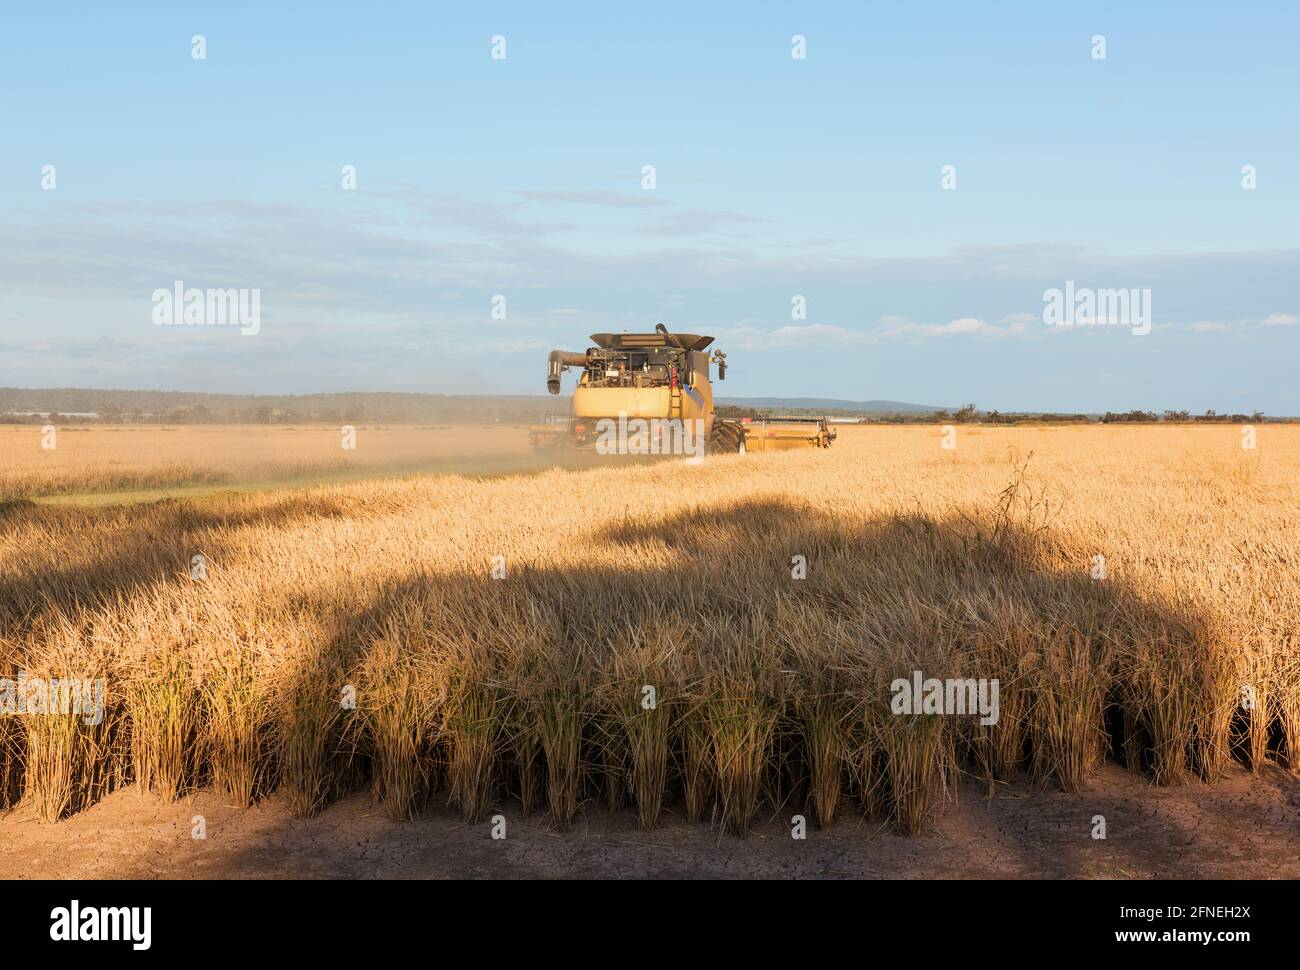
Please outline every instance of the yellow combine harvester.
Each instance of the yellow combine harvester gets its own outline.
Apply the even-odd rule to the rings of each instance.
[[[660,323],[652,334],[592,334],[593,347],[582,353],[553,350],[548,357],[547,388],[552,395],[560,394],[562,372],[574,367],[583,370],[572,398],[571,414],[567,419],[530,427],[530,438],[534,449],[593,448],[631,454],[677,454],[706,448],[710,453],[739,453],[811,446],[828,447],[836,436],[826,419],[773,418],[738,421],[715,415],[709,365],[717,364],[719,380],[725,379],[727,363],[722,351],[706,352],[714,337],[691,334],[672,334]]]

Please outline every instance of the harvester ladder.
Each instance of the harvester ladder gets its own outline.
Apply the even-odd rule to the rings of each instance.
[[[680,419],[682,415],[682,390],[677,378],[677,374],[674,370],[670,386],[670,395],[669,418],[674,419]]]

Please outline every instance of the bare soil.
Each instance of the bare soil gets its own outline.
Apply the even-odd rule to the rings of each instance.
[[[0,878],[844,878],[1082,878],[1109,879],[1194,878],[1300,878],[1300,777],[1270,765],[1256,777],[1239,768],[1217,784],[1156,788],[1115,765],[1106,765],[1084,793],[1072,795],[1022,784],[1000,787],[991,800],[982,786],[963,783],[928,835],[914,839],[896,836],[887,826],[858,818],[851,806],[824,832],[810,822],[805,841],[791,839],[788,812],[760,818],[747,839],[724,836],[670,812],[659,829],[639,832],[633,811],[610,813],[602,804],[588,804],[569,831],[556,831],[542,815],[523,819],[516,806],[505,806],[506,839],[492,839],[492,822],[471,826],[439,804],[416,822],[393,822],[363,793],[334,804],[313,820],[294,820],[276,796],[248,810],[232,808],[208,791],[167,806],[131,787],[56,825],[39,822],[24,804],[0,818]],[[1106,817],[1106,839],[1092,838],[1094,815]],[[190,836],[195,814],[206,819],[206,839]]]

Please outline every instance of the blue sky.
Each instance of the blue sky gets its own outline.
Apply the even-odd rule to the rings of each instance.
[[[0,44],[0,385],[129,387],[275,393],[357,389],[540,393],[547,349],[580,349],[593,330],[669,327],[716,334],[729,356],[728,395],[879,398],[1006,409],[1090,410],[1176,407],[1300,414],[1300,242],[1299,7],[1294,4],[672,4],[317,4],[309,15],[279,4],[136,4],[130,12],[78,3],[6,7]],[[1153,329],[1143,337],[1122,326],[1057,329],[1043,323],[1043,291],[1072,279],[1078,287],[1150,289]],[[189,286],[261,289],[261,330],[153,326],[151,293],[182,279]],[[341,189],[341,166],[356,165],[357,190]],[[942,166],[956,166],[956,190],[941,188]],[[793,35],[806,37],[807,59],[791,58]],[[1242,165],[1255,166],[1257,188],[1242,189]],[[492,36],[506,37],[506,59],[491,58]],[[506,320],[490,316],[495,294],[506,297]],[[193,35],[205,37],[206,60],[191,58]],[[806,297],[806,319],[791,318],[793,296]],[[642,166],[655,166],[656,188],[642,188]],[[44,165],[55,166],[56,188],[42,188]],[[1105,35],[1106,59],[1092,57],[1096,34]]]

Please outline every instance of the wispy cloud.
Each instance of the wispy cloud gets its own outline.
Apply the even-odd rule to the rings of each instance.
[[[799,347],[812,347],[829,344],[867,344],[876,342],[877,337],[870,332],[836,325],[821,324],[789,325],[768,329],[747,323],[719,328],[715,331],[719,344],[725,343],[729,346],[745,349],[775,349]]]
[[[511,193],[530,202],[600,207],[622,209],[632,208],[636,209],[658,207],[671,204],[665,197],[644,190],[624,193],[602,190],[587,190],[561,191],[516,189]]]
[[[1226,321],[1202,320],[1190,323],[1186,329],[1198,333],[1239,333],[1266,327],[1294,326],[1300,324],[1300,315],[1273,313],[1261,319],[1241,319]]]
[[[1017,360],[1042,383],[1039,400],[1048,400],[1085,355],[1133,354],[1232,339],[1237,330],[1254,332],[1256,371],[1286,358],[1300,318],[1274,309],[1290,305],[1300,251],[1118,258],[1067,245],[968,247],[940,256],[864,256],[845,243],[796,245],[777,219],[764,223],[742,213],[677,208],[669,201],[627,205],[620,193],[520,195],[481,200],[391,183],[327,205],[264,204],[209,198],[143,205],[59,202],[57,210],[12,210],[0,219],[0,330],[10,382],[285,389],[374,388],[525,391],[537,387],[535,353],[552,346],[574,347],[591,331],[648,329],[660,321],[684,331],[714,334],[724,350],[742,350],[733,377],[759,391],[778,386],[864,397],[858,382],[884,379],[895,397],[941,398],[925,380],[973,380],[993,361]],[[1159,309],[1152,335],[1142,341],[1070,340],[1068,355],[1037,309],[1044,289],[1068,279],[1140,283],[1153,289]],[[198,329],[152,327],[150,293],[179,279],[190,285],[261,288],[263,327],[256,339]],[[1217,353],[1183,363],[1171,385],[1197,394],[1214,378]],[[791,298],[805,295],[813,322],[790,321]],[[508,319],[490,319],[490,299],[497,293],[508,297]],[[915,377],[917,354],[936,363],[925,379]],[[1300,407],[1260,400],[1276,411]],[[1193,399],[1172,389],[1174,402]]]
[[[657,223],[644,227],[642,231],[653,235],[676,236],[702,235],[719,231],[723,226],[750,224],[767,221],[744,213],[710,211],[695,209],[674,211],[660,219]]]
[[[1014,314],[1003,318],[998,324],[990,324],[979,318],[971,317],[956,318],[945,324],[925,324],[895,317],[886,318],[879,334],[884,337],[945,337],[949,336],[1018,337],[1031,335],[1034,322],[1041,323],[1041,319],[1028,314]]]

